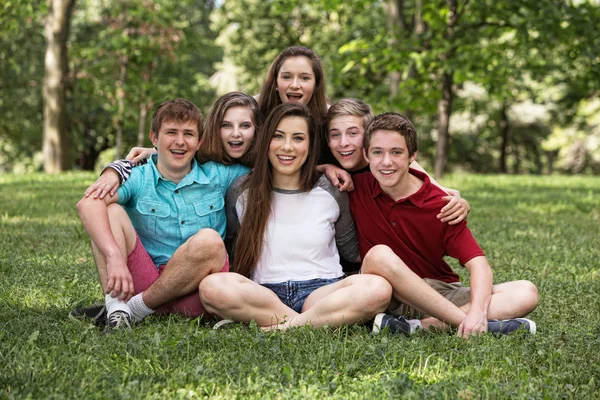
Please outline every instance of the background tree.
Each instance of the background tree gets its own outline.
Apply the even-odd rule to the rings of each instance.
[[[72,9],[74,5],[74,0],[48,0],[49,9],[45,25],[47,47],[45,55],[45,73],[43,89],[44,105],[44,123],[43,136],[44,170],[48,173],[56,173],[71,168],[71,158],[69,152],[69,123],[67,115],[68,58],[67,53],[67,47]]]

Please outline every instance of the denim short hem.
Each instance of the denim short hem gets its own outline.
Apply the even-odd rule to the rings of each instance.
[[[266,283],[262,285],[275,293],[284,304],[298,313],[301,313],[304,304],[309,295],[318,288],[338,282],[344,278],[344,275],[337,278],[327,279],[322,279],[320,278],[302,281],[289,281],[277,283]]]

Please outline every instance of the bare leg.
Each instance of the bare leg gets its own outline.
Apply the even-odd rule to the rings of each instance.
[[[142,294],[143,301],[148,308],[156,309],[172,300],[193,292],[198,289],[200,282],[208,275],[219,271],[223,268],[226,258],[226,253],[224,243],[220,235],[212,229],[202,229],[180,246],[173,255],[159,278]]]
[[[133,251],[136,241],[136,232],[125,210],[119,204],[110,204],[107,208],[111,230],[125,260],[127,260],[128,255]],[[92,252],[98,272],[100,282],[105,293],[108,280],[107,273],[106,258],[92,240]]]
[[[280,329],[309,324],[315,327],[348,325],[372,319],[378,313],[384,311],[389,303],[392,291],[389,283],[380,277],[373,275],[354,275],[337,282],[317,289],[308,297],[303,307],[303,312],[285,324],[281,325]]]
[[[200,284],[200,298],[207,311],[224,319],[230,319],[242,322],[249,322],[254,319],[260,327],[266,327],[275,326],[297,316],[296,312],[282,303],[274,292],[262,286],[239,274],[233,273],[216,273],[205,278]]]
[[[539,302],[539,295],[536,287],[532,282],[525,280],[519,280],[500,284],[492,286],[492,296],[487,315],[489,319],[510,319],[524,316],[535,310]],[[470,309],[470,304],[460,307],[466,314]]]
[[[457,328],[465,317],[466,313],[441,295],[410,269],[388,246],[379,245],[373,247],[366,255],[363,261],[362,268],[362,273],[378,275],[385,279],[391,284],[393,291],[393,297],[399,301],[436,318],[427,318],[422,321],[424,330],[431,326],[442,328],[445,327],[447,323]]]

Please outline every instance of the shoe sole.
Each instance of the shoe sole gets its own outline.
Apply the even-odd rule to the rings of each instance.
[[[381,331],[381,326],[383,318],[386,314],[384,313],[380,313],[376,315],[373,322],[373,326],[372,333],[375,334],[379,334]]]
[[[225,319],[216,323],[213,327],[214,330],[217,330],[223,327],[224,326],[235,323],[235,321],[227,319]]]
[[[529,319],[525,318],[516,318],[516,320],[521,321],[525,323],[525,322],[529,324],[529,328],[528,330],[531,335],[535,335],[537,330],[537,327],[535,322]]]

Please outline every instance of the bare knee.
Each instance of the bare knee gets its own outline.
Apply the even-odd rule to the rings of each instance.
[[[361,269],[363,273],[379,275],[385,278],[389,277],[394,271],[401,272],[403,268],[408,268],[402,261],[393,251],[391,248],[385,245],[376,245],[368,251],[364,258]]]
[[[234,273],[219,273],[209,275],[202,280],[199,285],[199,292],[200,298],[207,311],[214,314],[221,309],[226,309],[236,302],[237,293],[236,286],[237,281]]]
[[[524,315],[529,313],[536,309],[539,303],[539,294],[536,286],[530,281],[526,280],[523,280],[515,282],[518,286],[518,292],[522,299],[521,301]]]
[[[361,275],[356,278],[362,278],[359,283],[357,280],[356,284],[360,286],[361,290],[364,295],[365,300],[361,307],[364,309],[365,313],[374,315],[385,310],[391,301],[392,293],[392,288],[388,281],[379,276],[373,275]]]
[[[206,228],[208,229],[202,229],[188,239],[185,244],[186,248],[187,256],[191,258],[214,259],[222,260],[221,265],[225,262],[226,249],[222,238],[215,230]]]

